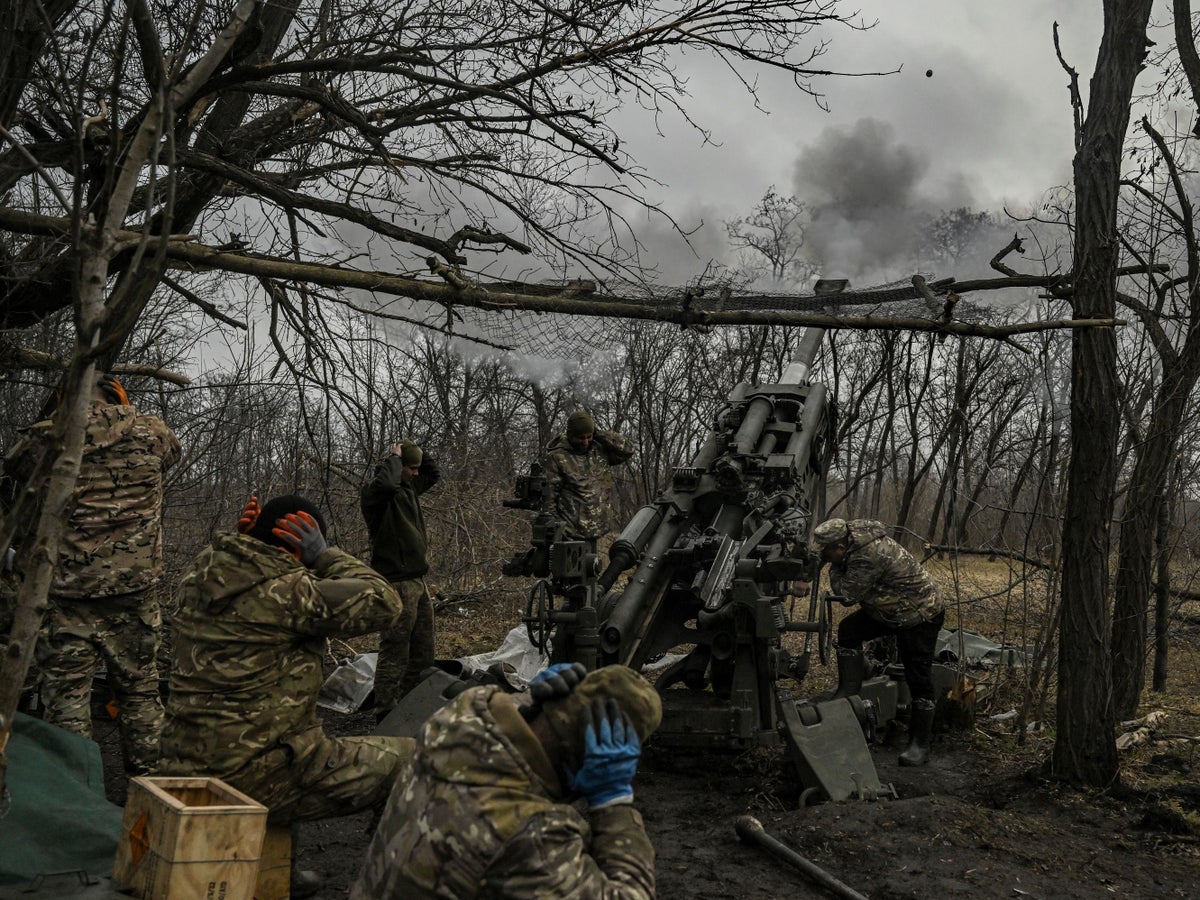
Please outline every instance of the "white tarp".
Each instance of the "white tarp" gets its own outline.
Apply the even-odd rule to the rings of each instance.
[[[373,689],[378,653],[370,652],[343,659],[323,684],[317,699],[317,706],[343,713],[351,713],[358,710]],[[507,679],[517,687],[524,687],[535,675],[549,664],[549,659],[537,651],[530,641],[526,627],[522,625],[511,629],[497,648],[490,652],[465,657],[458,660],[464,666],[464,675],[476,670],[485,670],[499,662],[511,668],[513,674]]]
[[[1026,650],[1006,644],[999,644],[977,633],[964,629],[941,629],[934,651],[934,660],[949,664],[957,663],[962,658],[969,667],[984,668],[993,668],[998,666],[1023,667],[1026,663]]]

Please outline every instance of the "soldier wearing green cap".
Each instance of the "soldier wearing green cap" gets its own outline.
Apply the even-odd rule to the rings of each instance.
[[[615,431],[597,429],[591,415],[580,408],[568,417],[565,430],[548,444],[544,469],[548,486],[554,498],[554,512],[564,524],[564,535],[569,538],[594,542],[614,528],[611,504],[612,480],[611,467],[629,462],[635,450],[630,441]]]
[[[829,578],[832,592],[843,597],[843,604],[860,606],[840,622],[837,634],[839,682],[834,698],[858,694],[863,680],[863,642],[884,636],[895,635],[912,700],[909,747],[899,756],[900,765],[918,766],[927,762],[936,703],[932,679],[932,655],[944,618],[944,607],[937,585],[916,559],[889,535],[890,527],[875,520],[832,518],[815,527],[812,546],[830,566]]]
[[[376,468],[372,480],[362,488],[361,509],[370,534],[373,568],[390,581],[402,599],[403,611],[393,627],[381,633],[380,647],[375,677],[375,697],[380,719],[419,683],[421,672],[434,664],[434,616],[432,602],[425,577],[429,569],[427,556],[428,538],[419,498],[439,481],[440,471],[434,459],[415,442],[406,440],[391,445],[389,454]]]
[[[658,692],[638,674],[625,666],[608,666],[582,676],[583,667],[558,664],[535,678],[528,698],[510,694],[497,687],[470,688],[428,720],[418,738],[416,754],[397,781],[369,849],[364,869],[351,895],[353,900],[503,898],[534,900],[550,897],[597,897],[645,900],[655,897],[654,852],[633,802],[633,782],[642,743],[662,722]],[[576,797],[586,801],[586,813],[571,804]]]

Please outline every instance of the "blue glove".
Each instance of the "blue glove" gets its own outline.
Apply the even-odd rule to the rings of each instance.
[[[558,699],[568,696],[587,674],[587,668],[581,663],[560,663],[552,665],[536,674],[530,683],[530,694],[535,703],[540,704],[553,699]]]
[[[529,684],[531,703],[520,708],[525,721],[533,721],[541,712],[543,703],[568,696],[587,674],[587,669],[582,663],[556,663],[536,674]]]
[[[594,810],[621,803],[630,803],[633,799],[632,781],[636,773],[641,751],[640,741],[632,721],[613,698],[602,699],[596,698],[585,713],[584,758],[579,770],[569,776],[569,787],[586,799],[589,809]]]
[[[271,532],[287,544],[287,551],[305,566],[311,568],[325,551],[328,545],[315,519],[308,512],[298,511],[284,516],[276,520],[276,525]]]

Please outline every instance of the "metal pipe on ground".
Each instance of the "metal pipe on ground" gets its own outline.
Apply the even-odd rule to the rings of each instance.
[[[831,892],[834,896],[848,900],[869,900],[866,896],[856,891],[809,860],[767,833],[759,820],[749,815],[742,815],[735,822],[735,829],[738,835],[744,842],[757,844],[779,859],[797,868],[811,880]]]

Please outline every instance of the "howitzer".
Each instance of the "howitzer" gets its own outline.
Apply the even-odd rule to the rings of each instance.
[[[779,679],[803,679],[809,668],[813,643],[824,660],[830,638],[829,608],[816,595],[819,562],[809,547],[811,532],[823,510],[825,478],[833,447],[834,411],[824,385],[810,381],[810,372],[825,329],[808,329],[778,384],[736,385],[691,465],[674,470],[667,488],[634,515],[609,549],[609,564],[599,576],[576,580],[559,608],[551,600],[557,575],[535,587],[526,621],[544,644],[548,631],[554,661],[579,661],[589,665],[619,663],[637,669],[675,649],[690,648],[656,679],[665,712],[654,743],[689,749],[744,749],[783,743],[795,765],[807,798],[881,797],[887,790],[879,782],[863,734],[874,724],[873,703],[855,698],[814,704],[798,701]],[[793,581],[811,583],[805,616],[795,619],[786,605]],[[793,659],[780,640],[787,631],[804,632],[803,651]],[[537,545],[549,537],[545,521],[534,525],[534,558],[550,558]],[[840,292],[846,282],[820,282],[818,293]]]

